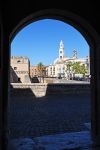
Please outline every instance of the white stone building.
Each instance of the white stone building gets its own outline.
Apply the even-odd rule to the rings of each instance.
[[[48,78],[49,77],[61,77],[59,76],[66,78],[68,78],[69,74],[69,72],[67,70],[66,64],[70,62],[80,62],[80,65],[83,65],[84,64],[87,69],[87,75],[91,74],[90,73],[90,62],[89,57],[83,58],[77,58],[77,51],[75,50],[73,50],[73,56],[70,58],[66,57],[64,51],[64,44],[62,40],[61,39],[59,50],[59,57],[54,60],[54,63],[49,65],[50,66],[47,66],[46,70]],[[73,72],[71,70],[70,74],[73,76]]]

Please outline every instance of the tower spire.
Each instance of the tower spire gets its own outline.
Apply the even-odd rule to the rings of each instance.
[[[73,58],[76,59],[77,57],[77,51],[75,50],[73,50]]]
[[[61,59],[64,58],[64,44],[62,40],[60,42],[59,55],[60,60]]]

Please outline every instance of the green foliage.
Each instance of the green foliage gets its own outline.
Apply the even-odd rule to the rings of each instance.
[[[81,66],[80,62],[76,62],[72,63],[73,62],[69,62],[66,64],[67,70],[71,71],[69,70],[71,70],[75,73],[73,74],[81,74],[85,75],[87,73],[87,69],[86,69],[84,64],[82,65]]]
[[[39,62],[37,66],[38,66],[38,70],[40,71],[43,70],[43,66],[44,66],[42,62]]]
[[[69,72],[72,66],[73,66],[72,62],[68,62],[66,65],[68,71],[69,69]]]
[[[80,74],[81,70],[80,72],[81,68],[80,65],[81,67],[80,62],[74,62],[72,68],[75,74]]]
[[[82,65],[81,66],[80,62],[74,62],[72,68],[74,70],[75,74],[81,74],[85,75],[87,72],[87,71],[84,64]]]
[[[42,68],[44,66],[42,62],[39,62],[37,66],[40,68]]]
[[[44,67],[43,63],[41,62],[39,62],[37,66],[38,66],[38,69],[39,75],[42,75]]]

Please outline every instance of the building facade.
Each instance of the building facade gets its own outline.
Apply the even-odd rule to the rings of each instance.
[[[23,83],[30,83],[31,82],[30,77],[30,62],[28,58],[26,57],[21,57],[17,56],[19,57],[12,56],[11,58],[10,65],[10,82],[14,82],[18,83],[16,82]]]
[[[72,68],[69,70],[68,71],[67,64],[72,63],[78,62],[81,64],[79,65],[84,65],[87,71],[87,73],[85,74],[90,75],[90,62],[89,57],[83,58],[77,58],[77,51],[75,50],[73,50],[73,54],[71,58],[66,57],[65,55],[64,48],[64,44],[62,40],[61,40],[59,48],[59,54],[58,58],[55,59],[53,64],[49,65],[46,69],[47,75],[49,77],[61,77],[68,78],[68,80],[70,75],[72,77],[76,75],[72,69]],[[80,76],[79,73],[78,76]]]
[[[43,76],[45,77],[46,75],[46,66],[42,66],[40,69],[39,66],[30,66],[30,76],[31,78],[34,77],[38,76],[36,77]]]

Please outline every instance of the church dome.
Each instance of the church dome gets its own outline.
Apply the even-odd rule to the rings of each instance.
[[[67,59],[65,56],[63,59],[57,58],[54,60],[54,64],[60,64],[64,63]]]

